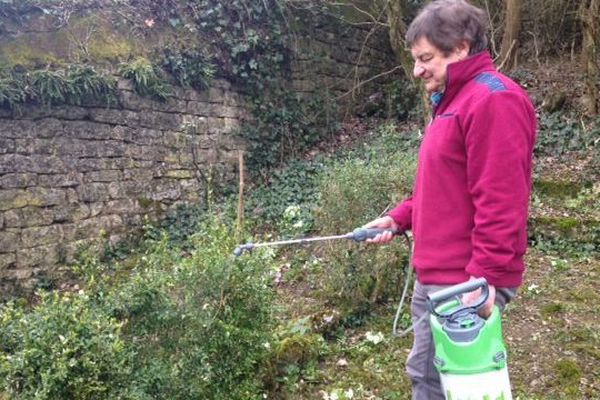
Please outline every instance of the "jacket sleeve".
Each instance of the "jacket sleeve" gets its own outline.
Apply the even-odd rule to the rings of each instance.
[[[475,105],[471,114],[465,118],[464,127],[467,156],[467,182],[474,208],[474,227],[471,234],[472,248],[472,255],[465,272],[473,276],[484,277],[493,285],[507,285],[505,275],[515,276],[515,272],[522,272],[524,267],[522,258],[527,246],[527,236],[526,229],[529,197],[531,188],[531,168],[536,125],[535,114],[530,102],[526,96],[510,91],[490,92]],[[520,286],[521,280],[507,283],[511,286]],[[523,274],[517,274],[521,279]]]
[[[412,226],[412,197],[409,197],[400,203],[387,214],[399,225],[400,229],[404,231],[410,230]]]

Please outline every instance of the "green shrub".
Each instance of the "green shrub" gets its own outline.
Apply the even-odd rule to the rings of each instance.
[[[113,78],[99,73],[92,67],[73,64],[66,69],[47,70],[36,70],[26,74],[12,72],[4,73],[0,81],[0,106],[14,110],[18,110],[21,105],[29,101],[44,105],[77,104],[99,102],[110,105],[116,102],[116,83]]]
[[[550,114],[541,114],[539,121],[539,131],[537,136],[535,153],[539,155],[559,156],[569,151],[574,151],[590,149],[596,147],[600,140],[600,121],[599,119],[584,122],[580,117],[558,112]]]
[[[23,79],[16,77],[11,74],[4,74],[0,79],[0,107],[7,108],[13,110],[18,110],[21,104],[25,103],[27,98],[26,85]]]
[[[392,83],[388,84],[383,88],[386,96],[386,113],[388,118],[395,118],[402,121],[412,117],[419,117],[418,113],[420,110],[418,103],[419,94],[415,85],[407,80],[396,79]]]
[[[233,236],[227,228],[214,219],[209,219],[193,237],[194,249],[190,258],[180,259],[176,250],[169,250],[165,238],[148,249],[154,249],[143,258],[137,269],[143,271],[138,277],[118,289],[118,313],[131,322],[125,328],[125,333],[135,342],[138,355],[135,365],[138,380],[146,393],[151,394],[152,398],[177,399],[203,398],[210,399],[242,399],[258,397],[262,383],[258,372],[268,352],[266,345],[272,336],[271,309],[272,294],[265,271],[270,262],[259,251],[250,257],[236,258],[232,257]]]
[[[96,307],[86,293],[42,294],[37,306],[30,310],[13,303],[7,305],[0,314],[0,331],[2,346],[0,356],[0,388],[15,399],[89,399],[130,398],[129,382],[134,354],[123,338],[121,331],[123,323],[108,314],[104,309]]]
[[[92,66],[76,65],[71,65],[68,70],[68,78],[72,87],[73,98],[67,99],[68,103],[79,104],[93,102],[101,102],[110,105],[116,103],[116,81],[111,77],[98,73]]]
[[[319,185],[321,197],[320,206],[315,218],[315,225],[323,235],[348,232],[372,220],[411,192],[415,165],[414,153],[385,152],[389,138],[384,135],[378,142],[359,153],[362,158],[352,158],[338,162],[327,170]],[[363,310],[378,301],[384,300],[397,292],[402,275],[402,268],[406,263],[406,247],[403,243],[384,246],[359,245],[342,241],[335,241],[323,248],[323,257],[325,261],[323,282],[325,289],[324,293],[331,301],[345,306],[354,311]]]
[[[254,102],[252,113],[256,119],[241,128],[240,136],[247,141],[247,164],[250,170],[262,172],[268,169],[285,165],[291,160],[299,158],[306,150],[325,138],[333,132],[335,125],[329,118],[333,112],[321,98],[316,97],[310,100],[302,99],[287,91],[281,91],[268,97],[261,96]]]
[[[208,88],[211,80],[215,74],[215,67],[210,59],[202,50],[195,48],[188,49],[166,48],[163,53],[163,65],[173,76],[182,87],[191,87],[200,90]]]
[[[271,171],[269,175],[269,184],[260,186],[251,192],[246,201],[245,206],[247,214],[261,225],[274,227],[278,230],[282,229],[288,233],[300,233],[288,229],[300,220],[304,221],[303,231],[306,232],[312,228],[313,222],[312,212],[319,196],[317,182],[319,174],[324,167],[320,161],[308,162],[292,161],[285,168]],[[290,213],[285,211],[291,207],[297,207],[297,212],[292,219]]]
[[[119,69],[121,76],[132,81],[133,82],[136,93],[142,96],[150,96],[162,101],[166,100],[170,93],[170,89],[164,80],[159,69],[154,66],[147,58],[140,57],[129,63],[122,64]]]
[[[88,256],[78,269],[84,281],[86,292],[48,295],[32,311],[12,305],[2,310],[1,327],[2,342],[0,388],[16,398],[65,399],[255,399],[262,398],[263,386],[261,370],[266,364],[273,329],[271,312],[273,293],[269,284],[270,255],[258,251],[248,257],[236,258],[232,255],[234,236],[224,223],[215,217],[207,216],[190,240],[190,257],[185,257],[164,232],[156,239],[147,239],[140,253],[131,255],[124,263],[106,266]]]
[[[30,81],[35,101],[45,105],[54,105],[67,103],[68,99],[74,98],[76,94],[66,75],[64,70],[36,70],[31,73]]]

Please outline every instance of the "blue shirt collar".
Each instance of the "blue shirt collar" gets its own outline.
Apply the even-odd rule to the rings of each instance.
[[[431,102],[434,107],[437,107],[440,103],[443,97],[443,92],[433,92],[430,97]]]

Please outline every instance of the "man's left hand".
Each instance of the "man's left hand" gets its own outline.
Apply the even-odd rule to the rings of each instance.
[[[488,284],[489,290],[489,295],[487,300],[478,313],[482,318],[487,318],[491,315],[495,301],[496,291],[495,286]],[[482,289],[480,288],[475,291],[463,294],[462,299],[462,303],[466,305],[474,304],[481,295]],[[473,280],[478,278],[472,277],[468,280]]]

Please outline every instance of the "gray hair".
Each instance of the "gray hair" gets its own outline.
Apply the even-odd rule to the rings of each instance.
[[[486,32],[488,25],[488,20],[485,12],[464,0],[436,0],[423,7],[407,29],[406,44],[410,47],[421,38],[425,38],[447,56],[464,40],[470,44],[470,55],[476,54],[487,49],[487,39]]]

